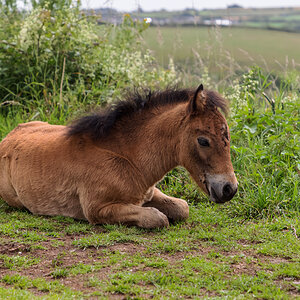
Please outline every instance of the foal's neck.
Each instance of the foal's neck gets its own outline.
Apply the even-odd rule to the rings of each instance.
[[[138,114],[127,120],[122,124],[120,124],[116,136],[120,143],[118,152],[130,160],[136,167],[143,178],[146,185],[150,187],[160,180],[166,173],[178,165],[178,160],[180,139],[181,125],[185,115],[185,110],[186,104],[182,103],[180,104],[166,106],[168,107],[157,108]]]
[[[161,109],[161,113],[155,115],[147,121],[145,122],[144,126],[140,127],[137,133],[138,141],[138,145],[132,159],[143,173],[145,180],[149,185],[153,185],[158,181],[169,171],[178,165],[178,150],[180,142],[180,131],[181,133],[180,125],[183,118],[182,110],[183,104],[179,105],[175,105]]]

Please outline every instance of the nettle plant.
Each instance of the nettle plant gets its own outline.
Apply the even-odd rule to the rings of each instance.
[[[175,82],[176,76],[173,66],[168,71],[157,66],[154,59],[149,52],[143,52],[142,48],[138,42],[141,33],[149,26],[143,22],[133,22],[129,15],[125,15],[123,23],[119,26],[105,25],[98,26],[93,17],[84,15],[75,7],[64,7],[58,10],[49,10],[46,5],[32,10],[19,25],[19,31],[13,36],[9,36],[0,43],[0,98],[2,102],[17,101],[24,106],[32,105],[32,100],[55,99],[56,95],[61,105],[64,91],[79,95],[77,100],[87,99],[92,102],[108,101],[114,97],[115,91],[120,91],[122,87],[147,85],[154,86],[159,83],[165,85]],[[103,97],[99,99],[99,94]]]

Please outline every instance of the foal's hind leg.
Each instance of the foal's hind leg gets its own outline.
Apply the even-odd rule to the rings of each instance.
[[[152,199],[144,204],[143,207],[152,207],[156,208],[164,214],[172,221],[181,221],[187,219],[189,215],[189,208],[187,202],[184,200],[168,196],[163,193],[158,189],[154,187],[154,193]]]
[[[168,218],[161,212],[157,209],[153,207],[143,207],[131,204],[111,204],[106,206],[98,211],[98,214],[88,218],[91,223],[98,224],[117,224],[119,223],[128,225],[132,225],[144,228],[153,228],[166,227],[169,225]]]

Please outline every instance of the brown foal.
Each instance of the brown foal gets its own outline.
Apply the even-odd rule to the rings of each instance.
[[[129,98],[94,114],[81,118],[68,127],[48,124],[43,122],[32,122],[18,125],[0,144],[0,195],[9,205],[20,208],[25,207],[34,214],[47,215],[61,215],[87,220],[93,224],[112,224],[119,223],[149,228],[168,226],[170,220],[175,221],[188,219],[189,209],[186,201],[165,195],[154,186],[169,171],[179,165],[185,167],[199,186],[209,195],[211,200],[217,203],[223,203],[230,200],[237,192],[237,183],[230,157],[230,137],[227,122],[219,110],[226,112],[227,102],[216,92],[205,90],[201,84],[197,90],[182,90],[172,89],[154,92],[143,95],[136,93]]]

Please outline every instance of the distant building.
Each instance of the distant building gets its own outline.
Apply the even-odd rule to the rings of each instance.
[[[211,20],[204,20],[204,24],[206,25],[210,25],[211,27],[211,25],[226,26],[230,26],[234,23],[230,20],[226,19],[215,19]]]
[[[228,9],[233,8],[244,8],[242,6],[235,4],[231,4],[233,5],[228,5],[227,7]]]

